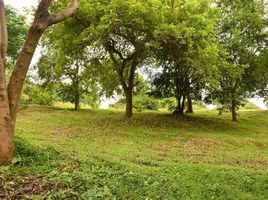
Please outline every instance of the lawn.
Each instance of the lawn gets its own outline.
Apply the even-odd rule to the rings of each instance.
[[[7,199],[150,199],[225,199],[249,199],[264,200],[268,199],[268,111],[240,111],[239,122],[231,122],[228,114],[219,116],[216,111],[200,111],[184,117],[175,117],[165,112],[148,112],[136,113],[131,120],[125,120],[121,111],[86,110],[76,111],[54,108],[35,106],[31,106],[20,111],[17,123],[16,136],[17,150],[18,154],[14,160],[12,166],[0,168],[0,198]]]

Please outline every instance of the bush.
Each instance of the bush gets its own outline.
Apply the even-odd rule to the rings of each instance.
[[[170,111],[174,111],[176,108],[177,102],[176,98],[172,97],[168,98],[161,99],[160,104],[161,108],[164,108],[169,110]]]
[[[138,111],[149,110],[158,110],[160,106],[159,101],[157,99],[147,96],[134,96],[133,99],[133,108]],[[110,105],[110,108],[120,109],[124,109],[125,107],[126,101],[124,97],[123,99],[121,99],[117,102],[114,104]]]
[[[133,99],[133,108],[139,111],[146,110],[158,110],[159,108],[159,101],[157,99],[147,96],[135,96]]]
[[[29,97],[27,95],[23,94],[22,94],[20,98],[19,104],[20,108],[25,108],[29,103]]]
[[[244,109],[251,110],[256,110],[260,109],[258,106],[251,102],[248,102],[244,107]]]
[[[118,109],[124,109],[125,108],[125,104],[126,102],[124,98],[121,99],[115,103],[114,104],[110,104],[109,107],[109,108]]]
[[[24,90],[23,93],[21,100],[21,105],[34,104],[51,106],[56,98],[51,92],[43,89],[40,86],[36,85],[27,85]],[[25,98],[26,97],[28,98]]]

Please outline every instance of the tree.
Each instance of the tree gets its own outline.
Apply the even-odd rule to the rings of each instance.
[[[214,33],[214,27],[215,23],[214,18],[214,12],[208,1],[199,1],[179,2],[173,1],[172,4],[167,4],[165,12],[165,19],[164,23],[160,24],[156,33],[156,40],[158,44],[156,51],[157,58],[159,61],[159,65],[163,68],[163,72],[156,75],[153,81],[153,95],[160,98],[167,97],[176,97],[177,101],[177,106],[174,113],[183,115],[186,103],[186,99],[188,99],[188,112],[192,112],[192,106],[191,104],[193,96],[197,93],[200,97],[201,87],[210,76],[209,76],[213,71],[213,65],[217,54],[217,48],[213,39]]]
[[[258,90],[260,89],[260,78],[263,79],[263,71],[258,69],[259,67],[257,64],[259,55],[267,46],[267,20],[264,1],[252,0],[247,1],[239,0],[230,1],[222,0],[218,4],[220,13],[218,25],[218,30],[216,35],[220,45],[220,51],[218,63],[218,71],[220,75],[218,80],[218,84],[212,85],[209,86],[210,93],[209,98],[215,100],[221,104],[220,111],[226,110],[231,112],[233,121],[237,121],[237,111],[242,104],[245,98],[250,97]]]
[[[84,25],[84,30],[80,36],[81,40],[83,44],[87,43],[87,48],[94,52],[102,52],[101,54],[97,53],[96,59],[98,60],[99,68],[104,68],[108,62],[111,67],[111,75],[114,71],[117,75],[116,79],[120,84],[125,95],[126,99],[126,117],[132,117],[132,103],[133,91],[136,84],[135,80],[137,69],[143,65],[149,56],[151,38],[152,38],[155,25],[159,20],[161,16],[159,16],[161,10],[159,10],[160,5],[160,1],[151,0],[147,1],[137,0],[131,0],[125,1],[121,0],[97,1],[89,0],[91,1],[83,1],[83,6],[79,15],[76,17],[77,21]]]
[[[79,110],[81,101],[85,103],[90,103],[92,105],[97,104],[98,98],[98,89],[97,85],[98,81],[98,78],[92,75],[90,68],[91,68],[91,63],[86,61],[86,59],[82,59],[83,55],[83,52],[79,52],[81,53],[75,57],[64,57],[64,59],[57,59],[55,55],[50,55],[50,53],[56,50],[51,51],[43,53],[36,67],[38,74],[37,80],[39,80],[40,84],[44,90],[50,91],[58,97],[58,99],[64,102],[70,102],[75,104],[74,110]],[[61,48],[57,51],[57,55],[61,54]],[[88,95],[93,99],[89,102]],[[94,100],[96,102],[91,102]]]
[[[78,4],[76,0],[71,0],[71,6],[65,10],[56,14],[50,14],[49,10],[52,0],[41,0],[35,14],[34,20],[30,28],[24,44],[15,65],[8,85],[6,83],[6,74],[5,63],[8,44],[8,39],[4,1],[0,0],[0,164],[9,163],[13,156],[15,151],[15,146],[13,142],[13,138],[16,122],[17,113],[19,105],[19,99],[21,94],[24,81],[29,68],[30,63],[38,43],[42,35],[46,29],[54,24],[58,23],[75,14],[78,10]]]

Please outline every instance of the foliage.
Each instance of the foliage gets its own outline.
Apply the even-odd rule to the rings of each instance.
[[[60,101],[65,102],[75,103],[75,99],[76,95],[74,86],[71,84],[66,84],[62,83],[60,84],[54,85],[54,90]],[[89,88],[86,88],[80,87],[80,93],[82,94],[80,98],[81,103],[83,103],[90,106],[94,108],[99,106],[99,98],[94,91],[86,90]]]
[[[148,96],[134,96],[133,101],[133,108],[137,110],[137,111],[150,110],[155,110],[155,111],[159,109],[159,104],[158,100]]]
[[[255,104],[249,101],[248,101],[244,107],[242,108],[249,110],[259,110],[260,108]]]
[[[214,35],[215,19],[214,9],[210,7],[210,2],[206,1],[188,1],[176,4],[174,0],[172,4],[167,4],[164,10],[165,20],[163,24],[160,24],[156,31],[156,38],[157,44],[156,55],[160,65],[163,69],[162,72],[158,73],[153,77],[152,84],[152,95],[159,98],[175,97],[177,100],[176,112],[183,114],[184,109],[187,98],[200,96],[201,90],[204,87],[205,81],[208,81],[214,71],[214,65],[217,54],[217,45],[215,44]]]
[[[133,99],[133,108],[138,111],[140,112],[146,110],[153,110],[155,111],[159,109],[160,105],[158,100],[147,95],[142,95],[140,96],[134,96]],[[125,106],[126,101],[125,101],[124,97],[114,104],[110,105],[111,108],[119,109],[123,109]]]
[[[208,98],[218,101],[221,104],[220,111],[226,110],[232,112],[233,119],[235,122],[237,113],[236,112],[241,106],[246,97],[250,97],[258,90],[262,90],[267,87],[267,66],[258,64],[260,59],[261,52],[266,48],[267,32],[267,21],[264,1],[251,0],[247,2],[241,0],[229,1],[221,0],[218,5],[220,13],[219,18],[217,38],[218,38],[220,49],[218,64],[219,79],[214,80],[215,85],[209,85],[210,94]]]
[[[27,84],[24,89],[23,92],[24,95],[22,95],[21,100],[22,105],[28,104],[47,105],[52,105],[55,100],[56,100],[56,96],[48,90],[44,89],[43,89],[38,85],[31,84],[33,85]]]
[[[21,48],[26,36],[28,28],[28,26],[26,22],[26,18],[24,15],[18,14],[18,12],[15,8],[8,6],[5,7],[7,21],[8,33],[9,36],[8,39],[7,62],[8,60],[7,65],[9,68],[15,61]]]
[[[165,108],[169,110],[170,111],[174,111],[176,108],[177,102],[175,101],[177,101],[175,97],[172,97],[168,98],[164,98],[160,100],[160,102],[161,108]]]

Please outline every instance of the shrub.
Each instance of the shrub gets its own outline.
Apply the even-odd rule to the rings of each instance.
[[[168,109],[170,111],[174,111],[176,108],[177,102],[176,98],[172,97],[168,98],[161,99],[160,104],[162,109],[163,108]]]
[[[23,98],[21,98],[21,102],[25,104],[31,104],[46,105],[51,106],[56,98],[50,91],[43,89],[40,86],[36,85],[27,85],[23,91],[25,96],[27,96],[27,100],[26,100]]]
[[[251,102],[248,102],[244,107],[244,109],[251,110],[255,110],[260,109],[258,106]]]
[[[133,99],[133,108],[139,111],[146,110],[158,110],[159,108],[159,101],[157,99],[147,96],[135,96]]]
[[[133,108],[138,111],[140,112],[144,110],[158,110],[160,106],[159,103],[160,102],[156,99],[148,96],[134,96],[133,99]],[[110,105],[111,108],[120,109],[124,109],[125,107],[125,102],[126,102],[124,98],[122,99],[121,99],[117,102],[114,104]]]

